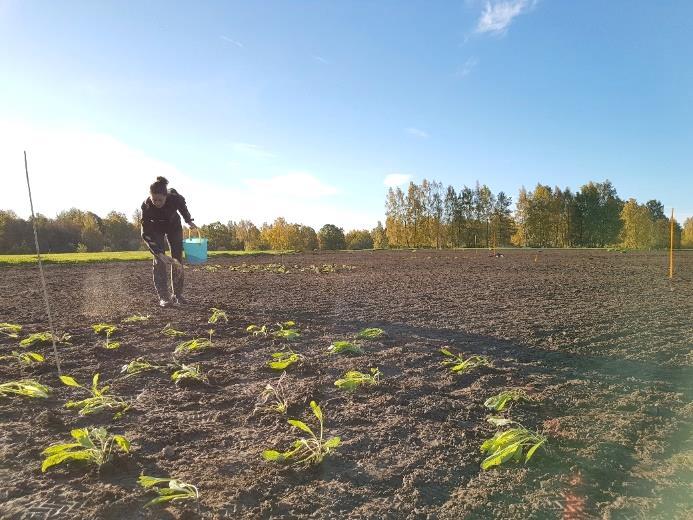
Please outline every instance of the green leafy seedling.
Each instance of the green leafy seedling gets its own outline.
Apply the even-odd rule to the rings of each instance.
[[[23,352],[13,351],[8,355],[0,356],[0,360],[7,359],[12,359],[23,365],[27,366],[36,363],[44,362],[46,360],[42,355],[35,352]]]
[[[275,370],[284,370],[295,363],[303,359],[300,354],[296,353],[289,349],[288,351],[276,352],[271,354],[273,360],[267,362],[267,366]]]
[[[110,337],[117,331],[117,327],[115,325],[104,323],[92,324],[92,328],[97,335],[105,334],[105,348],[110,349],[118,349],[120,346],[120,342],[110,341]]]
[[[208,383],[207,377],[202,373],[199,366],[182,364],[179,368],[172,373],[171,378],[175,384],[179,384],[183,382],[191,382]]]
[[[531,431],[521,426],[498,432],[491,438],[486,440],[481,446],[481,452],[489,455],[481,462],[481,468],[485,470],[512,460],[516,463],[524,459],[525,464],[533,456],[537,449],[547,441],[546,437]]]
[[[150,319],[150,315],[135,314],[131,316],[127,317],[122,320],[122,323],[132,323],[148,321]]]
[[[378,328],[365,328],[358,333],[356,337],[358,339],[375,340],[380,339],[386,336],[385,330]]]
[[[511,390],[502,392],[489,398],[484,402],[484,406],[491,410],[498,412],[504,411],[512,401],[517,401],[526,398],[526,394],[520,390]]]
[[[41,452],[46,457],[41,466],[42,473],[53,466],[72,461],[82,461],[100,467],[111,460],[116,449],[124,453],[129,453],[130,443],[123,435],[110,435],[105,428],[83,428],[71,430],[71,435],[76,442],[52,445]]]
[[[272,335],[277,338],[286,340],[291,341],[298,339],[300,335],[299,331],[295,328],[296,324],[294,321],[285,321],[287,322],[276,323],[277,329],[272,332]]]
[[[145,507],[174,501],[191,500],[199,500],[199,493],[197,487],[179,480],[171,478],[163,478],[141,475],[138,479],[138,483],[142,488],[155,490],[158,496],[147,503]]]
[[[185,336],[185,333],[176,329],[172,328],[170,323],[169,323],[162,329],[161,333],[167,336],[172,337],[176,337]]]
[[[0,333],[14,339],[17,339],[22,329],[22,326],[18,324],[4,323],[0,323]]]
[[[493,366],[490,360],[485,356],[473,355],[466,359],[463,358],[462,355],[456,355],[445,348],[441,348],[440,351],[443,355],[449,358],[443,361],[442,364],[450,367],[450,370],[459,374],[468,372],[477,367],[486,366],[488,367]]]
[[[226,312],[217,308],[210,308],[212,313],[208,321],[209,324],[216,324],[223,319],[224,323],[228,323],[228,318]]]
[[[258,397],[253,413],[253,414],[265,412],[270,413],[277,413],[281,415],[287,414],[288,406],[288,401],[285,395],[283,383],[286,373],[284,372],[274,384],[268,383]]]
[[[363,353],[363,350],[360,345],[349,341],[334,341],[328,349],[328,353],[333,354],[341,354],[358,355]]]
[[[97,372],[92,379],[92,386],[89,388],[79,384],[73,377],[64,375],[60,376],[60,380],[67,386],[80,388],[90,394],[91,397],[78,401],[68,401],[64,407],[70,409],[75,408],[80,410],[78,415],[85,416],[107,410],[116,412],[113,418],[119,418],[131,406],[121,398],[108,394],[110,386],[106,385],[99,388],[99,375]]]
[[[205,349],[213,347],[210,334],[210,339],[206,338],[198,338],[186,341],[179,344],[174,351],[175,355],[183,354]]]
[[[363,385],[379,385],[381,373],[377,368],[370,368],[370,373],[364,373],[354,370],[346,372],[343,377],[335,381],[334,385],[341,389],[341,390],[352,391]]]
[[[38,333],[34,333],[25,338],[20,341],[20,346],[27,347],[37,345],[47,345],[52,343],[53,339],[53,335],[49,332],[42,332]],[[55,338],[56,343],[68,345],[71,338],[70,334],[65,333],[61,336]]]
[[[318,464],[335,448],[339,446],[341,442],[340,437],[333,437],[325,440],[323,427],[324,423],[322,411],[315,401],[311,401],[310,406],[319,423],[319,435],[316,435],[308,425],[301,421],[293,419],[287,420],[290,425],[308,434],[308,437],[304,437],[294,441],[292,448],[284,452],[272,450],[267,450],[263,452],[263,458],[268,461],[279,462],[288,462],[298,465],[307,466]]]
[[[41,384],[34,380],[26,380],[12,381],[0,384],[0,396],[5,397],[15,395],[32,398],[47,398],[50,393],[50,389],[46,386]]]
[[[265,337],[269,335],[269,331],[267,325],[259,326],[254,324],[250,324],[246,329],[246,331],[254,336],[263,336]]]
[[[162,367],[158,365],[152,364],[142,357],[138,357],[127,364],[121,367],[121,373],[126,374],[125,377],[133,376],[147,371],[160,370]]]

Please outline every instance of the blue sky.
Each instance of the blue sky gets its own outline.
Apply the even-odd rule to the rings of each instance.
[[[659,199],[681,217],[693,216],[693,67],[693,2],[516,0],[402,1],[124,2],[0,0],[0,138],[0,172],[9,180],[0,195],[0,206],[26,215],[21,152],[27,148],[39,210],[49,215],[72,205],[102,213],[113,208],[131,214],[145,196],[152,177],[163,172],[186,197],[198,222],[250,218],[259,224],[280,215],[318,227],[329,221],[348,228],[372,226],[383,217],[386,185],[429,177],[457,187],[479,181],[516,198],[519,186],[533,187],[537,182],[575,189],[589,180],[611,179],[622,198]]]

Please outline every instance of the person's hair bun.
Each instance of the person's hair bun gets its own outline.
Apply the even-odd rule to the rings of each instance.
[[[165,185],[163,186],[167,186],[169,182],[165,177],[161,176],[157,176],[156,178],[156,182]]]

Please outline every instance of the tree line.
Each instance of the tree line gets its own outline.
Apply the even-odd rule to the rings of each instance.
[[[445,188],[440,182],[424,180],[419,184],[410,182],[405,192],[399,187],[389,189],[386,198],[386,235],[390,247],[499,247],[503,246],[536,247],[594,247],[617,246],[636,249],[651,249],[666,248],[669,244],[670,222],[660,201],[650,200],[641,205],[634,198],[624,202],[608,180],[600,183],[589,182],[574,193],[568,188],[563,189],[539,184],[532,190],[520,189],[515,211],[511,211],[512,199],[502,191],[494,194],[488,186],[477,182],[473,188],[465,185],[457,190],[452,186]],[[683,227],[674,222],[674,247],[693,247],[693,219],[688,218]]]
[[[208,239],[209,250],[298,250],[296,251],[385,248],[385,229],[379,223],[373,232],[366,230],[354,230],[344,233],[343,229],[332,224],[326,224],[316,232],[312,227],[288,222],[283,218],[278,218],[270,224],[266,223],[259,228],[249,220],[231,221],[227,223],[216,222],[199,227],[201,234]],[[140,235],[140,215],[138,210],[129,220],[123,213],[111,212],[104,219],[93,213],[74,209],[59,213],[54,219],[37,214],[36,223],[41,251],[48,253],[117,251],[141,250],[146,249]],[[0,254],[34,253],[34,237],[31,221],[18,217],[14,212],[0,210]]]
[[[312,227],[287,221],[283,218],[257,226],[248,220],[217,222],[201,226],[201,234],[207,238],[210,250],[294,250],[301,251],[350,249],[484,247],[518,246],[523,247],[594,247],[617,246],[635,249],[661,249],[669,246],[670,221],[661,202],[653,199],[641,204],[636,199],[622,200],[609,180],[599,183],[589,182],[576,191],[539,184],[532,190],[520,189],[514,211],[512,198],[501,191],[495,194],[487,185],[478,183],[473,187],[463,186],[458,189],[425,179],[419,184],[411,182],[404,192],[400,187],[388,189],[385,202],[386,215],[385,226],[380,222],[372,229],[353,230],[346,233],[336,225],[326,224],[317,231]],[[110,212],[104,219],[93,213],[73,208],[59,213],[54,219],[38,214],[36,222],[41,250],[45,252],[121,251],[146,249],[140,235],[139,210],[129,219],[122,213]],[[0,254],[29,253],[35,251],[31,221],[19,217],[13,212],[0,210]],[[682,228],[676,221],[674,227],[674,247],[693,248],[693,218],[687,218]]]

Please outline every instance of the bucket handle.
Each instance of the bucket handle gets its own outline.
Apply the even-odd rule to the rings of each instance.
[[[198,237],[198,239],[201,239],[201,233],[199,227],[197,228],[196,229]],[[190,239],[191,235],[191,233],[192,229],[190,228],[187,229],[188,233],[188,239]]]

